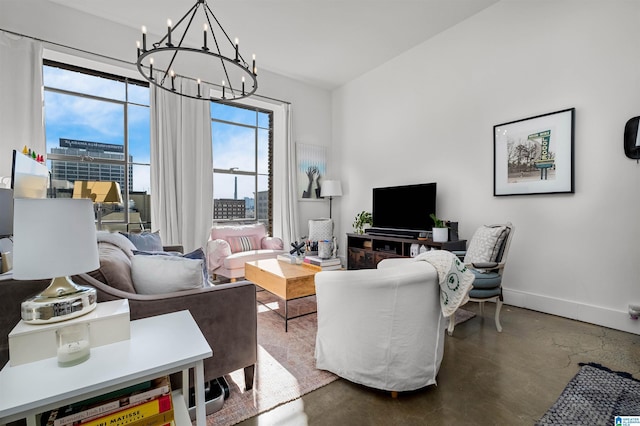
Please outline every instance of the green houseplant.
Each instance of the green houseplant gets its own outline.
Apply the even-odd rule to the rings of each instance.
[[[357,234],[363,234],[364,232],[365,225],[371,226],[373,223],[372,219],[372,215],[370,212],[362,211],[356,215],[352,226]]]
[[[432,240],[435,242],[448,242],[448,228],[445,224],[445,221],[436,217],[436,216],[433,212],[428,216],[433,220],[434,224],[432,231]]]

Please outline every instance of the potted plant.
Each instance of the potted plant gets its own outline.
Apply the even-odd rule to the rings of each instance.
[[[434,224],[432,231],[432,238],[433,242],[448,242],[448,228],[445,224],[445,221],[440,219],[436,217],[434,213],[430,213],[430,218],[433,220]]]
[[[366,225],[371,226],[373,223],[372,218],[372,214],[369,212],[363,211],[358,213],[355,218],[352,226],[357,234],[363,234]]]

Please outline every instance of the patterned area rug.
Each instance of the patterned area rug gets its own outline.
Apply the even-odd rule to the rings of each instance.
[[[289,320],[288,332],[285,332],[284,319],[268,308],[274,309],[284,316],[284,303],[266,291],[257,291],[258,305],[258,360],[253,390],[245,392],[243,369],[226,376],[230,389],[230,395],[221,409],[207,417],[207,426],[227,426],[232,425],[298,398],[312,391],[335,381],[338,377],[329,372],[316,369],[314,355],[317,326],[317,317],[316,313]],[[289,301],[289,317],[315,311],[316,307],[315,296]],[[456,313],[456,323],[463,322],[475,316],[472,312],[459,309]]]
[[[614,419],[618,416],[640,416],[640,382],[627,373],[615,372],[598,364],[583,364],[578,373],[570,381],[556,402],[535,425],[541,426],[552,425],[617,425]]]

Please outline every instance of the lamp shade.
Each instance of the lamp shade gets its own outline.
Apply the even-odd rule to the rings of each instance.
[[[88,272],[99,268],[99,259],[92,201],[88,199],[15,199],[14,204],[14,224],[13,275],[15,279],[22,280],[54,278]]]
[[[337,180],[326,180],[322,186],[321,191],[321,197],[342,196],[342,191],[341,182]]]
[[[75,181],[74,185],[73,198],[89,198],[95,203],[122,203],[123,201],[121,195],[120,187],[117,182],[105,181]]]

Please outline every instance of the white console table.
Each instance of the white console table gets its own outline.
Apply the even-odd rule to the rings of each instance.
[[[11,367],[8,362],[0,372],[0,425],[26,417],[28,426],[36,426],[36,415],[59,406],[79,401],[164,375],[182,371],[183,389],[174,393],[176,425],[191,424],[187,410],[188,398],[189,369],[194,368],[197,426],[206,426],[204,391],[204,373],[203,360],[212,356],[212,350],[188,310],[130,322],[131,336],[129,340],[92,348],[89,360],[76,366],[64,368],[58,366],[56,357]]]

